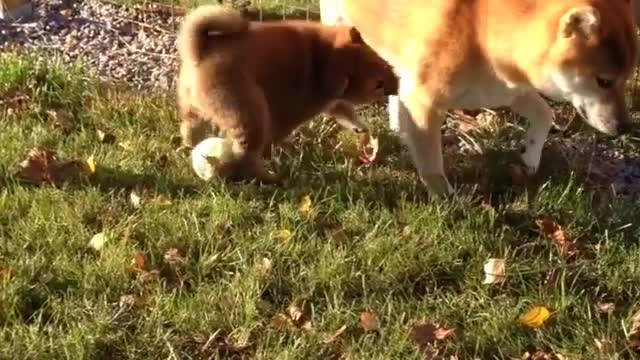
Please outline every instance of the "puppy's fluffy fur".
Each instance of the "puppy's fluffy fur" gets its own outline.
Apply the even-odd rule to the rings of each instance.
[[[237,11],[218,5],[199,6],[185,18],[178,36],[178,51],[180,58],[180,70],[178,80],[178,107],[181,120],[181,134],[184,146],[191,147],[203,139],[211,125],[221,129],[233,143],[234,160],[220,165],[219,174],[232,180],[255,179],[270,183],[276,178],[266,171],[263,160],[271,144],[281,140],[306,121],[323,112],[337,117],[341,125],[355,129],[366,130],[367,126],[357,120],[354,105],[369,103],[397,92],[397,79],[388,64],[363,42],[358,32],[350,26],[325,26],[314,22],[286,21],[262,23],[248,21]]]

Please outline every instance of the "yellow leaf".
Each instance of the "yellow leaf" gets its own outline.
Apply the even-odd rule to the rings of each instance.
[[[311,211],[312,205],[312,201],[309,195],[305,195],[300,202],[299,206],[298,208],[300,212],[306,215],[307,214]]]
[[[482,284],[492,284],[501,283],[505,281],[506,275],[506,263],[505,259],[495,258],[491,258],[484,264],[485,279]]]
[[[281,229],[281,230],[276,231],[273,236],[278,240],[284,242],[285,242],[289,241],[292,237],[293,234],[289,230],[285,229]]]
[[[91,175],[95,174],[96,170],[96,165],[94,155],[91,155],[86,161],[86,165],[87,175]]]
[[[550,318],[551,314],[547,308],[543,306],[535,306],[526,313],[520,317],[520,323],[525,326],[533,328],[539,328],[543,326],[546,321]]]

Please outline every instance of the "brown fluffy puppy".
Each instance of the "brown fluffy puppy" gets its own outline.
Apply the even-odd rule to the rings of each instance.
[[[312,22],[286,21],[261,23],[248,21],[237,11],[219,5],[205,5],[197,8],[185,17],[178,38],[180,69],[178,80],[178,107],[181,120],[181,136],[185,147],[194,146],[205,137],[208,130],[212,125],[222,130],[233,143],[234,160],[220,165],[219,174],[232,180],[255,179],[269,183],[276,179],[266,171],[263,159],[271,144],[279,142],[306,121],[323,112],[336,117],[342,126],[364,131],[368,128],[355,117],[354,105],[369,103],[397,91],[397,80],[389,65],[364,43],[355,29],[347,26],[331,27]]]

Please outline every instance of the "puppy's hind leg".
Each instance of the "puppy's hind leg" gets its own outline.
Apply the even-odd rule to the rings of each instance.
[[[211,124],[198,115],[191,109],[185,109],[187,110],[179,109],[180,117],[180,135],[182,144],[181,148],[187,149],[192,148],[204,139],[211,130]]]
[[[263,155],[270,142],[270,119],[266,100],[260,90],[247,81],[235,81],[234,90],[225,92],[209,104],[207,117],[224,131],[228,139],[232,141],[233,160],[220,165],[219,172],[222,176],[234,181],[255,179],[264,184],[272,184],[278,182],[277,178],[268,172],[263,159]]]

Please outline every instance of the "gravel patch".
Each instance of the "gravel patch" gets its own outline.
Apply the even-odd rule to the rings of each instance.
[[[146,8],[138,7],[126,7],[95,0],[86,0],[66,6],[65,0],[39,0],[34,3],[34,16],[24,21],[10,23],[0,20],[0,50],[4,51],[13,47],[29,50],[42,50],[60,56],[65,62],[72,63],[81,62],[97,72],[100,78],[108,81],[125,83],[135,89],[152,88],[173,89],[177,65],[175,42],[175,30],[182,18],[179,14],[172,15],[170,8],[153,5]]]

